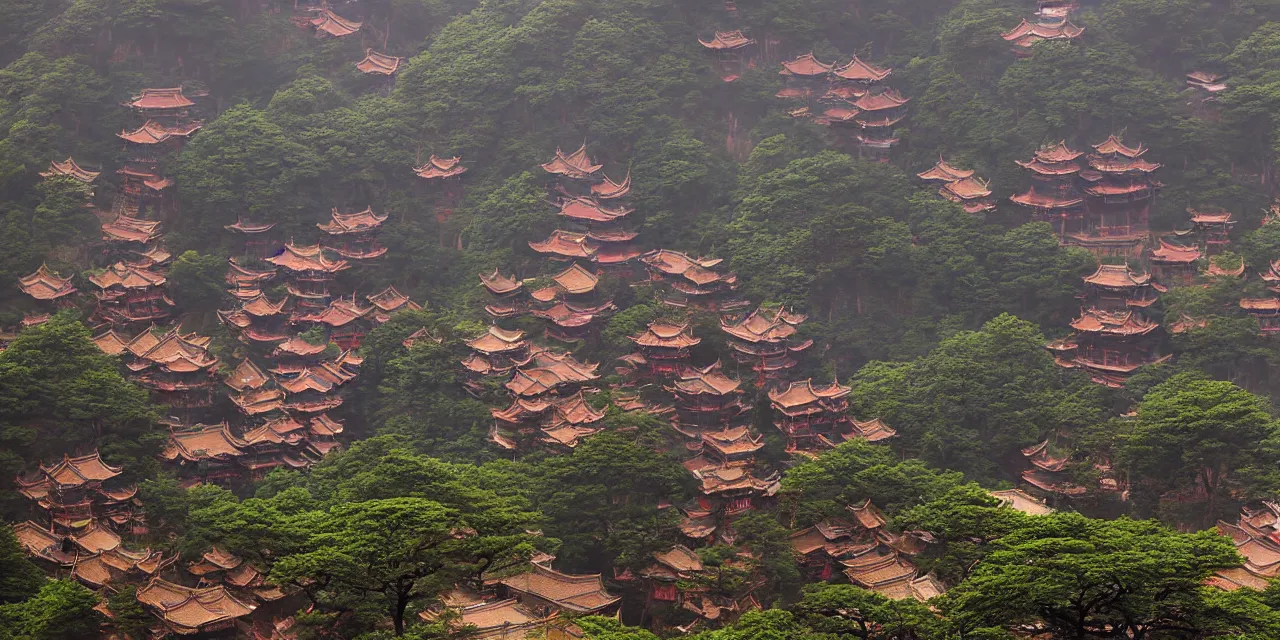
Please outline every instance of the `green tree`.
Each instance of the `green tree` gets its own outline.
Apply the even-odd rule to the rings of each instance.
[[[879,594],[851,585],[820,584],[806,586],[802,600],[792,608],[797,619],[816,634],[826,634],[819,637],[856,638],[863,640],[912,640],[943,637],[945,623],[925,605],[909,598],[904,600],[891,600]]]
[[[1200,631],[1189,619],[1207,612],[1206,589],[1201,583],[1215,570],[1239,563],[1231,542],[1211,531],[1182,535],[1151,521],[1117,520],[1092,520],[1076,514],[1058,514],[1026,519],[1024,526],[1000,539],[967,580],[949,591],[942,610],[962,629],[1042,623],[1053,637],[1071,640],[1117,633],[1124,637],[1154,637]]]
[[[1261,474],[1273,464],[1273,453],[1264,444],[1275,435],[1275,426],[1267,401],[1228,382],[1208,380],[1199,375],[1187,373],[1176,376],[1150,390],[1138,406],[1138,416],[1130,432],[1122,436],[1117,447],[1118,462],[1128,473],[1132,484],[1146,488],[1157,496],[1173,491],[1202,496],[1208,501],[1205,524],[1217,516],[1216,500],[1237,487],[1250,488],[1246,482],[1252,474]]]
[[[0,528],[0,605],[24,600],[37,592],[45,581],[42,572],[26,558],[24,550],[18,541],[12,529],[7,526]]]
[[[95,636],[104,618],[92,608],[98,604],[98,596],[79,584],[64,580],[53,580],[45,583],[36,595],[24,601],[0,605],[0,638],[19,640],[78,640]]]

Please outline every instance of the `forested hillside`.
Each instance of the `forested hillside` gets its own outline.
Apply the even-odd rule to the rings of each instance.
[[[1269,0],[483,0],[350,0],[340,3],[207,0],[11,0],[0,3],[0,456],[0,639],[192,638],[825,639],[1280,638],[1280,446],[1275,365],[1280,365],[1280,4]]]

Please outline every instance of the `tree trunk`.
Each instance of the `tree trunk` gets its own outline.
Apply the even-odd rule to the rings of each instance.
[[[396,636],[401,636],[404,632],[404,617],[409,601],[406,593],[398,593],[395,608],[393,614],[394,632]]]

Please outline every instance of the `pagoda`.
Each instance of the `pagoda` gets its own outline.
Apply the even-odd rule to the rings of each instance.
[[[1076,332],[1069,338],[1049,343],[1048,348],[1054,352],[1057,364],[1067,368],[1084,368],[1095,382],[1117,388],[1122,387],[1126,379],[1141,366],[1163,361],[1169,357],[1157,358],[1154,354],[1158,343],[1157,324],[1140,316],[1133,310],[1108,311],[1094,308],[1083,310],[1080,317],[1072,321],[1071,326]]]
[[[532,351],[523,331],[509,331],[495,325],[490,325],[486,332],[465,343],[473,352],[461,363],[471,373],[479,375],[503,375],[509,373],[516,367],[526,365],[531,359]]]
[[[355,376],[339,367],[325,365],[330,363],[321,363],[321,366],[309,367],[296,374],[288,375],[278,375],[276,379],[277,385],[287,394],[284,406],[291,414],[301,414],[308,419],[314,415],[324,413],[342,405],[344,400],[338,392],[339,388]]]
[[[186,140],[202,126],[189,118],[189,109],[195,104],[183,92],[181,87],[144,89],[126,105],[146,120],[140,127],[132,131],[125,130],[117,135],[125,142],[125,162],[117,172],[120,177],[120,187],[113,211],[118,216],[143,219],[155,219],[171,210],[174,200],[171,189],[173,181],[158,174],[158,166],[162,157],[179,149]]]
[[[754,455],[763,445],[759,435],[752,435],[746,426],[702,434],[700,454],[682,463],[698,483],[699,491],[709,504],[709,515],[719,517],[723,531],[731,528],[731,519],[753,510],[761,499],[772,497],[780,489],[780,473],[773,472],[760,476],[754,470]]]
[[[42,264],[34,273],[19,278],[19,288],[27,295],[38,301],[53,301],[60,305],[70,304],[70,295],[76,292],[76,288],[71,284],[71,277],[63,277],[49,269],[46,264]]]
[[[797,364],[794,355],[807,349],[813,344],[812,340],[796,340],[797,327],[806,320],[807,316],[781,307],[771,310],[760,307],[735,322],[731,322],[724,318],[720,320],[721,329],[729,335],[729,345],[737,362],[750,365],[759,378],[757,385],[762,387],[766,379],[775,379]]]
[[[270,241],[267,234],[277,225],[273,222],[269,223],[255,222],[238,219],[235,224],[223,226],[227,230],[242,235],[244,239],[244,253],[245,257],[264,258],[271,254]]]
[[[183,335],[175,328],[159,336],[146,329],[127,345],[127,352],[133,357],[126,364],[140,385],[153,391],[157,401],[176,409],[187,410],[200,409],[211,406],[213,378],[219,359],[208,352],[210,339],[192,334]]]
[[[645,331],[629,338],[637,346],[632,354],[624,357],[623,361],[633,366],[637,372],[642,370],[649,376],[668,376],[678,373],[688,362],[690,356],[689,349],[699,344],[702,340],[692,335],[689,322],[679,323],[659,318],[649,323]]]
[[[682,436],[697,441],[704,432],[744,426],[749,418],[750,407],[744,402],[740,381],[726,376],[718,362],[703,368],[685,366],[681,367],[678,377],[666,390],[673,395],[675,402],[675,413],[671,424]]]
[[[1070,458],[1069,454],[1054,453],[1051,449],[1049,439],[1020,451],[1030,464],[1032,468],[1023,471],[1021,475],[1024,482],[1045,494],[1069,497],[1083,495],[1088,489],[1073,482],[1067,468]]]
[[[536,442],[553,451],[573,450],[581,439],[597,433],[601,430],[597,425],[605,416],[604,411],[595,409],[587,403],[581,391],[562,398],[514,398],[507,409],[490,409],[495,421],[491,433],[491,440],[504,449],[514,450],[527,448],[534,440],[531,436],[536,436]]]
[[[557,229],[553,231],[547,239],[539,242],[528,241],[529,247],[538,253],[558,261],[566,261],[574,259],[593,259],[600,248],[600,243],[590,237],[585,233],[571,232]]]
[[[1202,258],[1203,254],[1199,248],[1172,244],[1162,239],[1157,247],[1150,249],[1149,258],[1154,279],[1166,287],[1176,284],[1183,285],[1191,284],[1197,272],[1197,262]]]
[[[1147,152],[1145,146],[1129,147],[1113,134],[1102,143],[1094,146],[1095,152],[1087,158],[1089,168],[1079,172],[1086,198],[1086,224],[1082,232],[1072,235],[1073,242],[1090,250],[1099,256],[1114,256],[1139,257],[1149,235],[1148,218],[1151,201],[1162,185],[1151,179],[1150,174],[1162,166],[1140,158]]]
[[[247,602],[253,601],[268,602],[282,598],[285,594],[277,587],[267,584],[261,571],[238,556],[215,546],[205,552],[195,561],[187,563],[186,569],[189,574],[198,578],[202,585],[222,585],[229,589],[233,595]]]
[[[668,304],[679,307],[690,306],[725,311],[746,306],[746,301],[728,301],[721,298],[738,287],[735,273],[723,274],[711,270],[721,263],[722,259],[694,259],[682,253],[661,249],[643,254],[640,259],[648,268],[651,280],[666,283],[683,297],[664,300]]]
[[[336,274],[351,267],[346,260],[330,260],[324,255],[324,251],[319,245],[299,246],[291,241],[285,244],[281,252],[266,259],[267,262],[282,268],[288,273],[287,291],[298,299],[297,305],[301,309],[323,309],[328,305],[330,294],[329,287]]]
[[[583,303],[591,301],[600,277],[574,262],[563,270],[551,276],[551,284],[531,292],[529,297],[540,303],[550,303],[560,300],[578,303]]]
[[[384,54],[376,52],[371,48],[367,48],[365,58],[355,64],[358,70],[367,75],[389,77],[395,74],[403,58]]]
[[[387,213],[381,216],[373,213],[371,208],[352,213],[341,213],[335,208],[331,212],[332,217],[330,221],[316,226],[342,242],[340,246],[327,246],[326,248],[346,259],[360,260],[381,257],[388,250],[377,243],[376,233],[388,217]]]
[[[1023,18],[1021,23],[1011,30],[1002,34],[1001,37],[1012,45],[1012,50],[1016,56],[1022,58],[1030,56],[1033,51],[1033,45],[1043,40],[1061,40],[1070,41],[1079,37],[1084,31],[1084,27],[1079,27],[1064,19],[1057,21],[1032,23]]]
[[[96,316],[114,325],[125,325],[162,319],[171,316],[173,303],[165,294],[166,277],[158,272],[117,262],[102,272],[87,277],[100,290],[94,293],[98,300]]]
[[[254,298],[241,302],[239,309],[228,311],[219,310],[218,314],[224,325],[240,335],[241,339],[255,344],[272,345],[287,340],[289,336],[288,314],[284,310],[289,300],[287,296],[274,304],[262,293]]]
[[[1092,306],[1106,311],[1121,310],[1132,307],[1146,308],[1155,302],[1158,291],[1164,288],[1152,283],[1150,274],[1138,274],[1129,269],[1127,265],[1100,265],[1094,273],[1083,278],[1086,285],[1086,301]]]
[[[229,266],[225,281],[229,286],[228,293],[233,297],[243,301],[255,298],[262,294],[261,287],[261,282],[271,279],[276,275],[275,269],[257,269],[246,266],[233,257],[228,259]]]
[[[710,41],[699,39],[699,43],[707,50],[717,54],[722,78],[726,82],[732,82],[741,77],[746,65],[743,55],[748,48],[756,44],[755,40],[747,37],[739,30],[721,32],[715,32],[713,37]]]
[[[87,455],[75,457],[64,455],[61,461],[48,466],[41,464],[35,473],[15,478],[19,492],[34,503],[52,528],[66,532],[84,527],[87,522],[106,523],[122,534],[146,527],[140,501],[136,498],[137,488],[117,481],[123,468],[110,466],[103,461],[98,451],[94,450]]]
[[[1224,246],[1230,243],[1230,232],[1235,223],[1232,219],[1232,213],[1219,209],[1208,211],[1200,211],[1189,207],[1186,211],[1190,214],[1193,228],[1208,255],[1213,255],[1221,251]]]
[[[317,38],[328,37],[339,38],[351,35],[360,30],[362,23],[348,20],[341,17],[328,8],[323,8],[316,16],[309,21],[309,25],[314,29]]]
[[[854,119],[861,131],[856,137],[861,149],[868,153],[873,160],[888,161],[889,152],[900,140],[894,136],[893,128],[906,117],[906,104],[910,99],[903,96],[894,89],[887,89],[877,93],[864,95],[851,104],[857,111]]]
[[[365,297],[375,308],[372,319],[379,324],[389,321],[392,315],[401,311],[417,311],[423,308],[390,285],[379,293]]]
[[[628,214],[635,210],[625,206],[611,206],[602,203],[593,196],[567,197],[561,201],[559,215],[565,217],[576,227],[585,231],[588,240],[595,246],[590,258],[602,266],[616,266],[624,264],[638,256],[641,252],[632,248],[630,243],[638,234],[629,228],[625,221]]]
[[[849,406],[848,397],[852,388],[834,383],[824,386],[815,386],[810,380],[789,383],[787,387],[769,391],[768,397],[777,417],[775,424],[788,438],[787,451],[809,451],[821,448],[830,448],[850,437],[854,423],[846,413]]]
[[[483,286],[492,295],[492,301],[484,306],[486,313],[495,318],[505,318],[517,316],[527,310],[527,302],[522,281],[516,279],[514,275],[509,277],[501,275],[496,267],[492,274],[479,274],[479,278]]]
[[[1067,236],[1081,234],[1084,230],[1083,204],[1084,199],[1074,180],[1081,169],[1077,160],[1083,154],[1066,146],[1065,142],[1060,142],[1055,145],[1041,147],[1030,161],[1015,161],[1021,166],[1032,173],[1032,184],[1027,191],[1011,196],[1011,201],[1032,211],[1033,219],[1049,221],[1058,233],[1062,242],[1066,243]]]
[[[125,215],[118,215],[113,219],[100,225],[104,242],[113,243],[150,246],[162,236],[158,231],[161,221],[155,221],[143,220]]]
[[[312,344],[296,334],[277,345],[269,356],[276,365],[272,368],[272,373],[283,374],[295,374],[304,370],[309,367],[318,365],[328,347],[328,341],[317,344]]]

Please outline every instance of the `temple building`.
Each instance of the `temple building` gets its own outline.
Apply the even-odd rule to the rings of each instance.
[[[376,308],[372,316],[374,321],[380,324],[388,322],[393,314],[403,310],[416,311],[421,310],[422,307],[397,290],[391,285],[379,293],[365,297]]]
[[[548,321],[544,335],[549,339],[567,343],[574,343],[585,339],[596,332],[599,327],[598,319],[603,319],[616,310],[616,306],[610,301],[592,305],[576,304],[561,301],[546,309],[532,309],[529,314]]]
[[[720,521],[722,531],[731,530],[733,518],[743,515],[756,508],[759,501],[775,496],[780,487],[780,474],[775,471],[759,476],[754,468],[754,452],[759,449],[758,435],[753,437],[745,427],[715,433],[711,438],[721,437],[720,447],[726,451],[737,454],[732,462],[726,461],[725,456],[714,448],[709,449],[703,439],[703,452],[682,464],[697,482],[699,491],[710,505],[709,513]]]
[[[324,329],[328,341],[336,344],[345,351],[358,348],[363,338],[376,323],[374,313],[378,308],[371,306],[361,306],[353,295],[349,298],[339,297],[332,300],[327,307],[318,311],[311,309],[298,309],[290,318],[291,322],[296,325],[320,327]]]
[[[184,95],[182,86],[172,88],[144,88],[125,105],[149,119],[153,119],[172,124],[187,117],[189,108],[196,104]]]
[[[795,340],[797,328],[808,317],[780,307],[772,310],[760,307],[733,323],[722,317],[720,321],[721,328],[729,335],[728,346],[733,350],[733,356],[737,362],[751,366],[759,378],[757,386],[763,386],[765,380],[775,379],[798,363],[794,356],[812,346],[813,340]]]
[[[746,69],[747,61],[744,55],[747,49],[756,44],[755,40],[747,37],[740,30],[716,32],[710,41],[699,38],[699,43],[706,49],[717,54],[722,79],[726,82],[732,82],[738,79]]]
[[[1280,543],[1277,534],[1280,529],[1276,505],[1265,501],[1254,507],[1244,507],[1235,525],[1219,520],[1216,525],[1217,532],[1229,538],[1243,562],[1241,566],[1219,569],[1205,584],[1227,591],[1235,591],[1241,588],[1248,588],[1263,592],[1280,574]]]
[[[621,598],[608,592],[599,574],[581,575],[565,574],[536,563],[530,565],[530,571],[497,579],[497,584],[502,594],[516,599],[523,605],[536,611],[563,612],[582,615],[605,615],[616,608]]]
[[[568,353],[559,354],[548,351],[541,351],[534,354],[528,363],[516,369],[504,387],[517,397],[534,398],[548,394],[565,395],[575,392],[586,384],[600,379],[595,370],[600,366],[594,363],[581,363]]]
[[[578,392],[562,398],[513,398],[510,406],[505,409],[491,408],[494,423],[490,433],[490,439],[499,446],[508,450],[527,450],[536,444],[556,452],[573,449],[581,439],[599,432],[601,428],[597,425],[605,416],[605,412],[594,408],[586,402],[582,392]]]
[[[367,48],[365,58],[355,64],[356,68],[363,73],[368,75],[388,77],[393,75],[397,70],[403,58],[384,54],[376,52],[371,48]]]
[[[344,260],[331,260],[324,255],[324,250],[318,245],[300,246],[290,242],[285,244],[281,252],[265,260],[270,263],[284,269],[288,275],[287,291],[298,299],[297,304],[300,309],[325,309],[330,301],[330,285],[337,273],[350,268],[351,264]]]
[[[160,239],[161,235],[158,231],[161,222],[140,219],[121,214],[116,216],[110,221],[104,222],[100,225],[104,242],[111,244],[147,246]]]
[[[188,414],[193,410],[202,409],[212,404],[213,379],[219,359],[208,352],[209,338],[190,334],[183,335],[175,327],[159,337],[146,329],[126,346],[126,352],[132,357],[125,363],[138,384],[151,390],[157,401]]]
[[[561,182],[561,186],[569,190],[576,183],[590,185],[600,181],[600,171],[603,165],[596,165],[588,155],[585,142],[578,150],[570,154],[564,154],[560,148],[556,149],[555,155],[551,161],[541,165],[546,172],[570,183]],[[582,186],[577,186],[580,191]]]
[[[278,600],[285,595],[279,588],[267,583],[261,571],[240,557],[214,546],[197,560],[186,565],[187,572],[199,579],[203,586],[221,585],[228,588],[232,595],[246,602],[269,602]]]
[[[545,240],[538,242],[529,241],[528,244],[531,249],[554,260],[565,261],[575,259],[593,259],[600,248],[600,243],[590,237],[585,233],[572,232],[556,229]]]
[[[551,283],[547,286],[530,292],[530,297],[536,302],[547,304],[560,300],[578,303],[585,303],[591,301],[600,277],[575,263],[572,263],[565,269],[551,276]]]
[[[1230,243],[1230,232],[1235,223],[1232,219],[1232,213],[1219,209],[1203,212],[1190,207],[1186,210],[1190,214],[1193,229],[1206,253],[1211,256],[1222,251],[1223,247]]]
[[[64,455],[61,461],[48,466],[41,464],[35,473],[15,478],[19,492],[31,501],[51,527],[66,532],[82,529],[86,523],[93,522],[104,524],[121,533],[146,532],[146,522],[141,502],[136,496],[137,486],[123,484],[117,480],[123,468],[107,465],[96,449],[87,455],[75,457]]]
[[[243,256],[261,259],[274,253],[271,238],[267,235],[277,224],[273,222],[268,223],[248,221],[239,218],[235,224],[223,226],[227,230],[242,235],[244,239],[244,249]]]
[[[80,166],[69,156],[64,162],[51,161],[49,168],[45,171],[40,173],[40,176],[47,179],[64,176],[68,177],[79,183],[84,190],[87,198],[92,199],[95,193],[92,186],[102,171],[90,171]]]
[[[1083,211],[1084,198],[1074,180],[1081,169],[1077,160],[1083,154],[1066,146],[1065,142],[1060,142],[1055,145],[1041,147],[1030,161],[1015,161],[1021,166],[1032,173],[1032,183],[1027,191],[1011,196],[1011,201],[1032,211],[1033,220],[1049,221],[1065,245],[1068,235],[1082,235],[1085,231],[1085,221]]]
[[[691,306],[712,310],[726,311],[746,306],[746,301],[723,299],[737,287],[737,276],[732,273],[724,274],[711,270],[721,263],[722,259],[694,259],[682,253],[661,249],[645,253],[639,258],[648,268],[651,280],[667,284],[677,293],[677,297],[668,297],[664,302],[672,306],[681,307]]]
[[[241,302],[239,309],[228,311],[219,310],[218,314],[221,321],[234,333],[238,334],[244,341],[264,345],[272,345],[287,340],[290,335],[289,317],[285,307],[289,300],[287,296],[274,304],[262,293],[254,298]]]
[[[1078,174],[1084,185],[1087,224],[1083,232],[1074,236],[1075,243],[1089,249],[1099,256],[1114,256],[1139,257],[1149,236],[1148,218],[1151,202],[1163,184],[1151,179],[1151,173],[1163,166],[1142,159],[1147,150],[1144,146],[1128,147],[1114,134],[1101,143],[1093,146],[1095,152],[1087,157],[1089,167]]]
[[[415,175],[427,180],[444,180],[458,177],[469,169],[465,166],[461,165],[459,157],[441,158],[433,154],[429,158],[427,163],[414,168]]]
[[[740,381],[730,378],[723,373],[720,362],[704,367],[681,367],[679,377],[670,385],[665,387],[675,398],[675,414],[672,418],[672,426],[685,437],[698,442],[707,431],[722,430],[744,426],[749,419],[750,407],[746,404]]]
[[[1028,515],[1048,515],[1055,512],[1053,508],[1046,506],[1045,502],[1019,489],[1015,489],[991,491],[989,493],[1007,507]]]
[[[1165,287],[1153,284],[1150,274],[1136,274],[1126,265],[1111,265],[1105,264],[1099,266],[1094,273],[1084,278],[1085,288],[1085,299],[1089,305],[1105,311],[1123,310],[1127,308],[1147,308],[1155,302],[1157,295]]]
[[[165,293],[166,277],[162,274],[145,268],[130,266],[122,262],[117,262],[102,272],[88,275],[88,280],[100,289],[95,294],[98,301],[95,316],[115,326],[152,321],[169,317],[172,312],[173,303]]]
[[[1259,325],[1259,331],[1264,335],[1272,335],[1280,332],[1280,298],[1271,297],[1263,298],[1242,298],[1239,303],[1240,308],[1250,315],[1255,317]]]
[[[786,388],[768,391],[768,397],[777,417],[775,424],[787,437],[788,451],[812,451],[833,447],[840,442],[852,438],[853,420],[846,414],[849,406],[848,397],[852,388],[835,383],[825,386],[815,386],[810,380],[789,383]]]
[[[509,331],[492,324],[483,334],[466,342],[467,347],[473,351],[461,364],[471,373],[483,376],[508,374],[515,368],[530,363],[532,351],[523,331]]]
[[[492,296],[492,301],[484,306],[486,313],[495,318],[506,318],[516,316],[526,312],[528,302],[525,296],[526,292],[521,281],[514,276],[503,276],[496,267],[492,274],[479,274],[480,282]]]
[[[976,172],[972,170],[966,170],[960,169],[950,164],[940,155],[938,161],[929,170],[917,174],[918,178],[926,182],[935,183],[940,186],[968,178],[972,177]]]
[[[1064,19],[1059,21],[1031,23],[1024,19],[1021,23],[1011,30],[1002,34],[1001,37],[1012,45],[1012,50],[1017,57],[1029,57],[1033,51],[1033,45],[1043,40],[1073,40],[1079,37],[1084,31],[1084,27],[1079,27]]]
[[[188,484],[240,478],[245,470],[238,462],[239,458],[245,455],[246,442],[232,433],[227,423],[211,425],[196,425],[192,427],[171,430],[168,443],[161,454],[161,459],[178,465],[178,472]]]
[[[906,103],[911,99],[902,96],[896,89],[887,89],[877,93],[864,95],[851,104],[858,111],[854,119],[861,130],[855,137],[862,151],[870,158],[887,162],[890,150],[900,141],[894,135],[894,127],[906,117]]]
[[[276,269],[263,269],[253,268],[243,265],[240,260],[233,257],[228,259],[229,266],[225,281],[229,285],[228,292],[232,297],[241,300],[249,300],[262,295],[261,283],[272,278],[276,275]]]
[[[1083,495],[1088,490],[1073,481],[1066,467],[1070,461],[1070,455],[1064,452],[1054,452],[1049,439],[1038,444],[1021,450],[1022,455],[1028,460],[1032,468],[1023,471],[1021,475],[1024,482],[1044,494],[1069,497]]]
[[[38,301],[55,301],[61,304],[65,301],[69,302],[68,296],[76,292],[76,288],[71,283],[72,277],[63,277],[47,268],[47,265],[43,264],[34,273],[19,278],[19,288],[27,295]]]
[[[786,79],[786,86],[777,93],[777,97],[786,98],[798,98],[806,100],[824,95],[828,84],[831,71],[835,68],[834,64],[818,61],[811,51],[792,60],[782,62],[782,69],[779,73]]]
[[[232,631],[239,620],[252,614],[257,605],[237,599],[222,585],[200,588],[191,588],[156,577],[137,590],[137,598],[144,608],[160,619],[166,631],[182,636],[213,634]]]
[[[331,212],[332,220],[316,226],[335,238],[335,242],[341,242],[338,246],[329,245],[325,247],[344,258],[356,260],[379,258],[386,253],[387,249],[378,243],[376,236],[382,224],[388,217],[387,213],[380,216],[372,212],[371,208],[352,213],[340,213],[336,208]]]
[[[1203,256],[1201,250],[1195,247],[1190,247],[1172,244],[1161,239],[1158,246],[1149,250],[1149,260],[1154,280],[1166,288],[1175,285],[1187,285],[1193,282],[1198,270],[1197,263]]]
[[[1117,388],[1122,387],[1126,379],[1140,367],[1167,360],[1168,356],[1160,358],[1155,355],[1159,344],[1157,329],[1159,325],[1138,315],[1134,310],[1116,310],[1086,309],[1070,326],[1076,331],[1070,338],[1052,342],[1047,346],[1055,355],[1055,363],[1066,368],[1083,368],[1095,382]]]
[[[699,344],[702,340],[692,335],[689,322],[679,323],[659,318],[649,323],[645,331],[635,336],[628,337],[636,346],[634,351],[629,355],[624,357],[623,361],[632,366],[636,372],[643,372],[650,376],[669,376],[678,373],[689,360],[689,349]]]
[[[316,16],[309,21],[309,25],[315,30],[316,37],[328,37],[339,38],[351,35],[360,30],[362,23],[345,19],[335,13],[331,9],[323,8]]]
[[[943,184],[939,189],[939,194],[948,200],[960,205],[967,213],[976,214],[994,210],[995,206],[989,186],[989,182],[976,177],[970,177]]]

